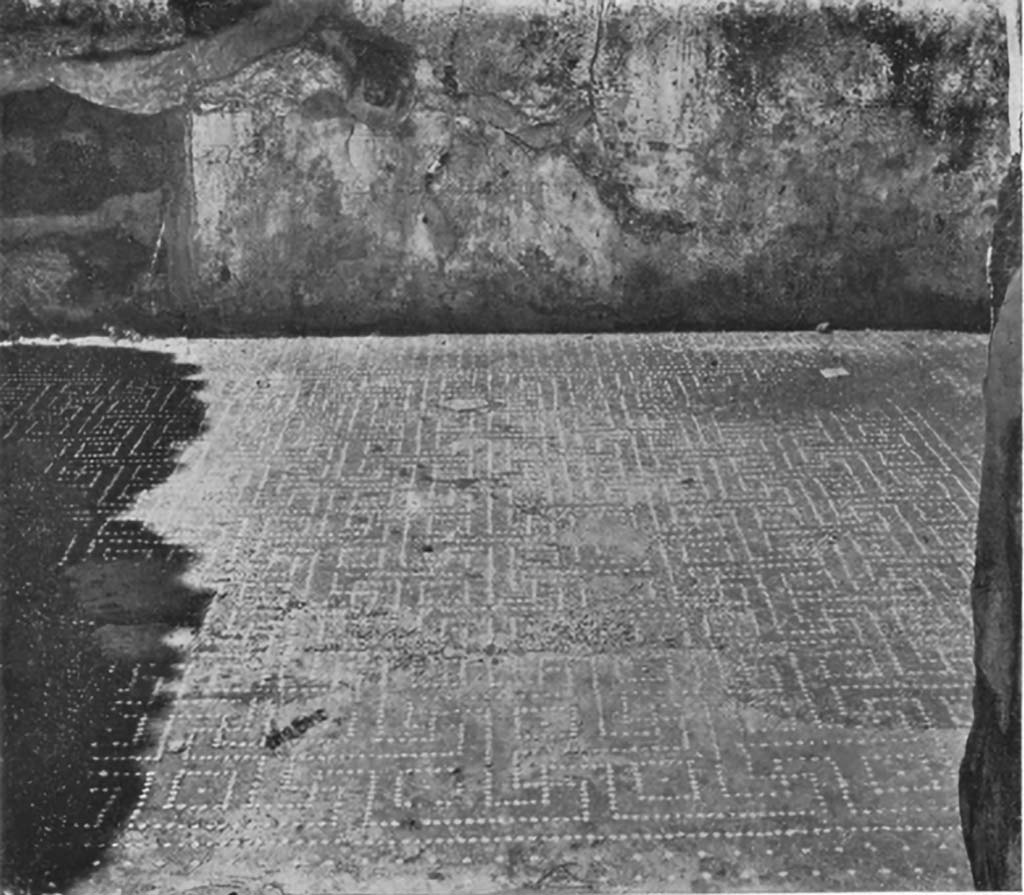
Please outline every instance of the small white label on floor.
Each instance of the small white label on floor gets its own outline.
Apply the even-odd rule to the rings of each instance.
[[[843,367],[831,367],[829,368],[823,368],[819,371],[823,377],[827,379],[833,379],[850,375],[848,370]]]
[[[489,407],[491,402],[486,398],[451,398],[441,402],[440,405],[443,409],[456,412],[470,412],[485,409]]]

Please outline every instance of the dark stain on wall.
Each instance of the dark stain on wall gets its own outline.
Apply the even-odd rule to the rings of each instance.
[[[966,27],[949,15],[902,13],[891,7],[872,2],[849,5],[823,4],[819,17],[797,2],[770,7],[752,6],[742,2],[732,6],[721,4],[710,20],[721,39],[721,45],[708,45],[709,56],[719,55],[721,69],[733,99],[754,115],[764,98],[779,101],[778,82],[787,54],[805,52],[810,44],[826,45],[861,40],[879,49],[886,60],[890,82],[887,101],[893,109],[909,111],[917,125],[930,136],[951,141],[948,159],[938,170],[963,171],[969,166],[993,116],[1005,116],[1008,69],[1004,40],[996,17],[984,27]],[[955,80],[943,82],[944,75],[955,74]]]
[[[172,121],[165,115],[133,116],[87,102],[55,88],[0,96],[0,132],[4,133],[0,149],[0,214],[15,215],[89,211],[113,196],[161,189],[177,137]]]
[[[321,17],[310,32],[310,43],[317,50],[333,58],[351,72],[355,81],[354,87],[364,100],[374,106],[388,108],[405,108],[410,104],[414,83],[413,71],[417,54],[414,48],[377,28],[371,27],[353,17],[330,14]]]
[[[46,328],[55,316],[72,331],[94,330],[123,317],[142,322],[141,304],[149,302],[163,303],[168,239],[167,219],[172,193],[183,187],[176,177],[184,144],[181,116],[170,113],[147,116],[130,115],[99,106],[54,88],[0,96],[0,253],[0,297],[5,325],[16,330]]]
[[[823,11],[830,30],[840,39],[861,38],[879,49],[887,60],[891,81],[888,101],[893,108],[909,111],[917,125],[932,137],[951,141],[948,160],[937,171],[963,172],[972,163],[978,144],[984,142],[988,123],[994,115],[1005,119],[1008,66],[1004,37],[997,17],[973,27],[965,27],[948,16],[901,15],[891,8],[874,3],[864,3],[854,7],[825,5]],[[954,75],[952,83],[942,83],[944,75]]]
[[[633,191],[630,186],[600,172],[588,164],[584,155],[576,155],[575,160],[583,173],[594,185],[601,202],[614,213],[617,222],[624,232],[638,236],[643,243],[655,242],[662,233],[681,234],[691,233],[697,228],[697,224],[675,209],[651,210],[643,208],[636,202]]]
[[[732,7],[722,4],[710,18],[710,23],[721,39],[721,44],[707,50],[711,56],[719,54],[721,68],[733,98],[751,113],[756,113],[763,94],[769,93],[773,99],[778,99],[778,80],[785,63],[785,55],[801,46],[813,29],[813,20],[805,7],[791,3],[774,7],[752,6],[741,2]]]
[[[317,91],[302,100],[300,104],[300,110],[304,116],[314,120],[323,120],[331,118],[343,118],[349,115],[346,98],[335,91],[325,89]]]
[[[920,125],[928,125],[933,93],[932,80],[934,67],[947,42],[948,26],[924,31],[891,9],[869,3],[850,10],[844,7],[826,7],[829,18],[844,36],[854,34],[879,47],[886,57],[892,81],[891,101],[894,106],[909,109]]]
[[[268,4],[271,0],[168,0],[168,7],[179,15],[184,24],[185,33],[191,35],[207,35],[236,23]]]

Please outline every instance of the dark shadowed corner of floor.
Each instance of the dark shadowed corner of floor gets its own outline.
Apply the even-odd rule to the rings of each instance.
[[[181,579],[194,557],[139,524],[118,518],[137,496],[172,475],[180,448],[203,432],[205,414],[197,368],[181,365],[165,354],[130,349],[60,345],[0,346],[0,607],[2,626],[2,871],[4,892],[58,892],[102,864],[105,852],[146,789],[142,755],[168,698],[166,684],[177,676],[189,636],[200,624],[213,594],[189,588]]]

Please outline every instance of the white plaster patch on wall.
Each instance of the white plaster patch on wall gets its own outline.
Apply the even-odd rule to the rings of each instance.
[[[1022,103],[1024,92],[1022,85],[1022,35],[1021,31],[1022,17],[1021,0],[1001,0],[1007,34],[1007,48],[1009,63],[1008,115],[1010,131],[1010,148],[1013,153],[1021,153]]]
[[[379,176],[381,167],[378,158],[378,139],[367,125],[355,121],[347,138],[347,159],[352,173],[360,184],[364,184],[368,189],[371,182]]]
[[[607,106],[606,121],[613,126],[619,140],[628,146],[628,153],[620,154],[620,175],[635,188],[634,197],[640,206],[654,211],[671,207],[678,201],[678,192],[692,180],[693,167],[689,148],[693,142],[717,127],[722,111],[708,102],[702,85],[709,74],[704,46],[708,36],[677,16],[673,29],[659,29],[652,39],[634,42],[621,73],[617,74],[605,68],[608,82],[603,92],[603,99]]]
[[[535,169],[542,200],[539,205],[543,228],[539,236],[541,245],[550,244],[557,247],[558,265],[589,285],[606,287],[610,285],[614,272],[610,248],[619,231],[612,213],[599,199],[593,186],[564,157],[548,155],[542,158]]]
[[[415,218],[408,237],[405,244],[405,248],[411,258],[428,264],[432,266],[438,264],[438,258],[431,235],[422,215],[417,214]]]
[[[510,199],[499,206],[483,197],[476,200],[459,253],[450,261],[449,270],[474,273],[476,251],[489,253],[500,247],[501,254],[511,259],[529,260],[541,255],[555,269],[588,286],[609,287],[615,272],[613,245],[621,234],[613,215],[600,201],[592,184],[564,157],[548,154],[518,172],[517,180],[522,186]]]
[[[243,236],[248,237],[246,244],[257,253],[269,243],[273,243],[276,237],[287,236],[291,233],[295,219],[295,195],[289,190],[283,190],[279,189],[271,194],[266,206],[262,227],[257,227],[245,232]]]
[[[191,150],[193,185],[195,201],[195,245],[200,275],[208,275],[213,266],[225,262],[233,270],[240,265],[241,249],[233,238],[233,232],[226,219],[229,201],[239,187],[248,167],[243,164],[242,148],[252,143],[255,133],[253,112],[247,109],[215,110],[194,114],[191,126]]]

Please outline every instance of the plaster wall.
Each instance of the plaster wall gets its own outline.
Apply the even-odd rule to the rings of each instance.
[[[46,89],[0,97],[0,325],[12,332],[41,326],[95,329],[122,315],[145,318],[165,306],[162,279],[165,270],[166,220],[170,197],[181,184],[175,160],[180,153],[183,117],[172,112],[154,116],[125,116],[60,91]]]
[[[115,58],[88,72],[69,65],[33,68],[30,82],[51,79],[140,112],[180,103],[184,134],[173,138],[171,226],[167,232],[172,297],[158,310],[188,317],[192,332],[337,332],[428,329],[501,330],[705,327],[907,326],[982,329],[988,324],[984,267],[998,188],[1009,152],[1006,99],[1009,72],[1004,21],[996,1],[685,3],[590,0],[349,2],[281,0],[248,40],[242,30],[224,31],[225,50],[211,38],[130,64],[156,79],[153,91],[126,88]]]
[[[827,319],[838,325],[984,326],[984,258],[991,225],[991,204],[1007,153],[1004,38],[998,8],[983,2],[870,6],[803,4],[740,5],[620,3],[581,0],[467,5],[419,0],[403,4],[355,3],[364,26],[353,39],[342,22],[335,57],[306,48],[285,49],[210,91],[194,115],[192,144],[200,292],[224,304],[226,316],[279,327],[286,317],[305,329],[400,328],[514,329],[637,326],[807,326]],[[389,65],[373,65],[373,55],[389,55]]]

